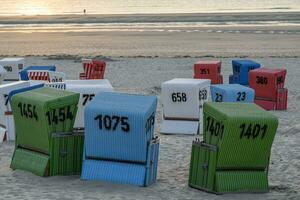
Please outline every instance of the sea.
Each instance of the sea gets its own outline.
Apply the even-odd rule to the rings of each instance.
[[[88,14],[134,14],[157,13],[185,13],[230,12],[257,12],[292,11],[300,11],[300,0],[1,0],[0,7],[0,15],[50,15],[73,14],[82,14],[84,11]]]
[[[197,27],[252,26],[300,26],[300,0],[185,0],[86,0],[0,0],[0,32],[5,32],[9,31],[18,32],[52,32],[101,31],[164,31],[164,27],[170,27],[169,31],[182,31],[177,27],[186,28],[193,27],[195,31],[198,31]],[[87,18],[92,15],[102,16],[109,15],[123,15],[120,17],[111,17],[105,18],[101,17]],[[294,13],[292,16],[284,14],[283,18],[281,13]],[[243,16],[235,15],[230,16],[230,14],[242,13]],[[266,16],[262,13],[273,13],[273,15]],[[49,16],[49,19],[45,18],[38,20],[45,15]],[[34,17],[26,20],[19,17],[30,17]],[[147,14],[151,16],[137,16]],[[65,16],[58,18],[52,16]],[[256,15],[252,13],[260,13]],[[10,20],[6,20],[9,16]]]

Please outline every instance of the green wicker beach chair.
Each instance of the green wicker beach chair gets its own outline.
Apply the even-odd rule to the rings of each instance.
[[[215,193],[242,192],[268,192],[268,168],[271,148],[278,124],[277,118],[254,104],[242,103],[214,103],[210,102],[204,104],[204,121],[203,132],[204,141],[198,139],[193,142],[189,178],[189,185],[192,187]]]
[[[12,96],[11,103],[15,122],[16,132],[16,145],[11,164],[11,169],[20,169],[29,171],[40,176],[64,175],[79,174],[81,170],[83,143],[83,133],[73,133],[72,131],[77,109],[77,105],[79,98],[79,94],[66,91],[58,90],[46,87],[20,93]]]

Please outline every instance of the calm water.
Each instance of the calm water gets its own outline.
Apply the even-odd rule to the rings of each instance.
[[[76,14],[83,13],[84,8],[90,14],[122,14],[145,13],[187,13],[210,12],[238,12],[261,11],[300,11],[300,0],[0,0],[0,15],[31,15],[44,14],[48,15],[63,14]]]

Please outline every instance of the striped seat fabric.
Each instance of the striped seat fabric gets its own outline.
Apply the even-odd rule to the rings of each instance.
[[[104,77],[105,69],[106,65],[105,61],[95,60],[88,59],[84,59],[82,62],[83,64],[84,72],[80,73],[79,79],[103,79]]]
[[[50,82],[63,82],[65,79],[65,73],[61,72],[45,70],[28,70],[27,72],[29,80],[43,81]]]
[[[50,81],[49,74],[49,72],[48,71],[40,70],[29,70],[28,72],[28,76],[29,80],[35,80]]]

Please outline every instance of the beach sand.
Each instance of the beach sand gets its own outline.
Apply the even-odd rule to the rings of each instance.
[[[92,56],[103,55],[113,57],[150,57],[193,57],[197,56],[204,57],[269,57],[296,57],[300,55],[300,33],[293,34],[293,31],[299,31],[300,27],[260,27],[249,27],[224,27],[195,28],[198,32],[192,32],[194,28],[184,28],[176,27],[175,32],[173,27],[163,29],[159,28],[155,31],[151,30],[131,31],[102,31],[98,32],[94,31],[80,32],[49,32],[51,33],[37,32],[31,33],[27,31],[25,33],[13,32],[0,32],[0,55],[67,55]],[[285,31],[289,31],[289,34],[281,34]]]
[[[209,14],[195,14],[135,15],[85,15],[24,17],[15,18],[9,17],[0,17],[0,24],[9,26],[0,28],[0,56],[11,55],[47,55],[63,55],[64,59],[66,55],[79,56],[97,56],[101,55],[113,57],[195,57],[199,56],[206,57],[298,57],[300,53],[300,12],[293,13],[261,13]],[[40,23],[46,26],[39,27]]]
[[[187,183],[191,146],[193,139],[197,136],[169,136],[161,135],[161,144],[158,177],[157,183],[145,188],[101,182],[93,182],[81,181],[78,176],[62,176],[42,178],[20,170],[12,171],[9,167],[14,147],[14,143],[3,143],[0,148],[0,199],[242,199],[300,199],[300,193],[300,155],[300,137],[300,113],[300,87],[300,81],[299,58],[254,58],[266,66],[279,67],[286,67],[288,71],[286,86],[289,90],[289,102],[287,111],[272,111],[279,119],[279,126],[272,149],[269,178],[270,192],[263,194],[234,194],[218,195],[210,194],[188,187]],[[164,81],[177,77],[192,77],[192,67],[197,58],[115,58],[108,62],[106,76],[110,81],[117,91],[160,96],[160,84]],[[59,70],[67,72],[67,79],[76,79],[81,68],[80,63],[69,60],[50,60],[45,57],[27,57],[27,64],[56,64]],[[232,58],[224,58],[222,70],[226,83],[231,70],[230,63]],[[158,134],[161,115],[161,104],[159,102],[156,127]]]
[[[281,29],[299,31],[299,27],[233,27],[227,29],[242,31],[238,33],[225,31],[219,32],[185,32],[175,33],[165,32],[120,32],[116,31],[106,32],[93,32],[43,33],[34,33],[0,32],[0,55],[41,55],[26,57],[26,65],[55,64],[58,70],[66,73],[67,79],[77,79],[82,67],[79,61],[82,56],[97,56],[107,61],[107,70],[105,76],[117,91],[160,96],[161,83],[176,77],[191,78],[193,74],[193,64],[199,59],[222,59],[222,73],[226,83],[231,72],[231,60],[238,57],[246,57],[257,61],[268,67],[285,67],[288,72],[285,86],[289,89],[288,106],[288,111],[272,111],[279,119],[279,126],[272,149],[269,173],[270,192],[263,194],[236,194],[216,195],[189,188],[187,184],[191,146],[196,136],[170,136],[160,135],[161,139],[158,178],[156,183],[147,188],[101,182],[87,181],[81,181],[79,176],[60,176],[43,178],[20,170],[12,171],[9,167],[15,143],[0,143],[0,199],[101,199],[204,199],[256,199],[300,199],[300,86],[300,66],[300,37],[298,33],[283,34],[269,32]],[[157,113],[156,133],[159,134],[159,128],[161,116],[161,102],[159,102]],[[262,33],[254,33],[258,29],[262,29]],[[248,34],[242,30],[249,30]]]

